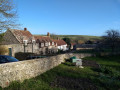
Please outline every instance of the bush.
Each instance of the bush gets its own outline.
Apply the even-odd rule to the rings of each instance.
[[[28,53],[19,52],[17,53],[15,53],[15,58],[16,58],[21,61],[24,60],[26,60],[27,57],[33,55],[34,55],[34,53],[30,53],[26,52]]]
[[[7,52],[9,52],[7,47],[5,46],[0,46],[0,55],[4,55],[9,53]]]

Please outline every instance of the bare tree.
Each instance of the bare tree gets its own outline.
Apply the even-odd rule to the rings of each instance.
[[[103,36],[103,39],[106,45],[110,47],[111,47],[112,51],[114,52],[115,49],[118,48],[120,39],[120,32],[117,30],[108,30],[107,29],[106,34],[107,35]]]
[[[15,23],[16,11],[14,7],[13,1],[11,0],[0,0],[0,32],[4,31],[2,30],[7,30],[9,28],[16,26]]]
[[[58,35],[57,35],[53,33],[51,33],[50,37],[53,39],[58,39]]]

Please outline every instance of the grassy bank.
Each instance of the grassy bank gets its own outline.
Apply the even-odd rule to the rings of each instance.
[[[88,64],[92,63],[91,64],[91,65],[84,64],[84,68],[82,69],[79,68],[74,66],[70,63],[68,62],[64,63],[37,77],[27,80],[26,79],[23,83],[17,82],[13,82],[9,87],[2,89],[5,90],[87,90],[85,89],[94,90],[98,89],[107,90],[116,90],[120,89],[120,56],[113,56],[109,57],[88,57],[84,58],[84,61],[89,61]],[[92,65],[94,63],[100,67],[93,67],[96,65]]]

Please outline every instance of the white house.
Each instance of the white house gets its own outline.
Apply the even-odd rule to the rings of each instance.
[[[63,50],[64,51],[68,50],[67,47],[67,43],[63,40],[53,40],[55,41],[57,45],[56,46],[59,50]]]

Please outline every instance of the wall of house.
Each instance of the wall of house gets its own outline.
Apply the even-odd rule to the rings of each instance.
[[[61,46],[57,46],[57,48],[61,50]]]
[[[76,48],[76,50],[91,50],[95,48],[93,48]]]
[[[67,50],[67,45],[60,45],[62,46],[58,46],[57,45],[58,49],[65,51]]]
[[[12,48],[12,56],[15,56],[15,53],[24,52],[25,49],[25,52],[32,53],[32,44],[28,44],[27,46],[24,46],[24,44],[12,44],[8,45],[2,45],[5,46],[9,49],[10,48]],[[52,52],[57,53],[58,50],[57,49],[55,46],[47,47],[45,47],[39,48],[39,44],[37,43],[35,44],[33,44],[33,53],[39,54],[46,55],[46,52],[51,51],[52,53],[54,53]],[[5,54],[5,55],[9,55],[9,52]]]
[[[53,46],[48,46],[50,47],[43,47],[39,49],[40,54],[43,55],[55,53],[59,52],[58,51],[57,47]]]
[[[67,45],[62,45],[63,49],[63,51],[66,51],[67,49]]]
[[[45,55],[48,50],[48,48],[47,47],[43,47],[39,49],[39,53],[42,55]]]
[[[9,45],[3,45],[5,46],[9,49],[10,47],[12,50],[12,56],[15,56],[15,53],[22,52],[24,52],[24,48],[25,50],[25,52],[30,52],[32,53],[32,44],[27,44],[29,45],[25,46],[22,44],[11,44]],[[33,44],[33,53],[39,53],[39,48],[38,44]],[[9,55],[9,53],[6,53],[6,55]]]
[[[22,82],[23,80],[38,76],[39,75],[47,71],[48,70],[57,66],[63,62],[64,62],[65,57],[67,59],[68,59],[73,56],[76,56],[78,58],[82,58],[87,56],[91,56],[91,54],[76,54],[70,53],[68,54],[63,54],[55,56],[45,58],[30,60],[16,62],[3,64],[0,64],[0,85],[1,87],[5,87],[9,86],[10,82],[15,81],[20,81]]]
[[[57,53],[58,52],[58,48],[54,46],[50,46],[48,47],[51,54],[52,53]]]

